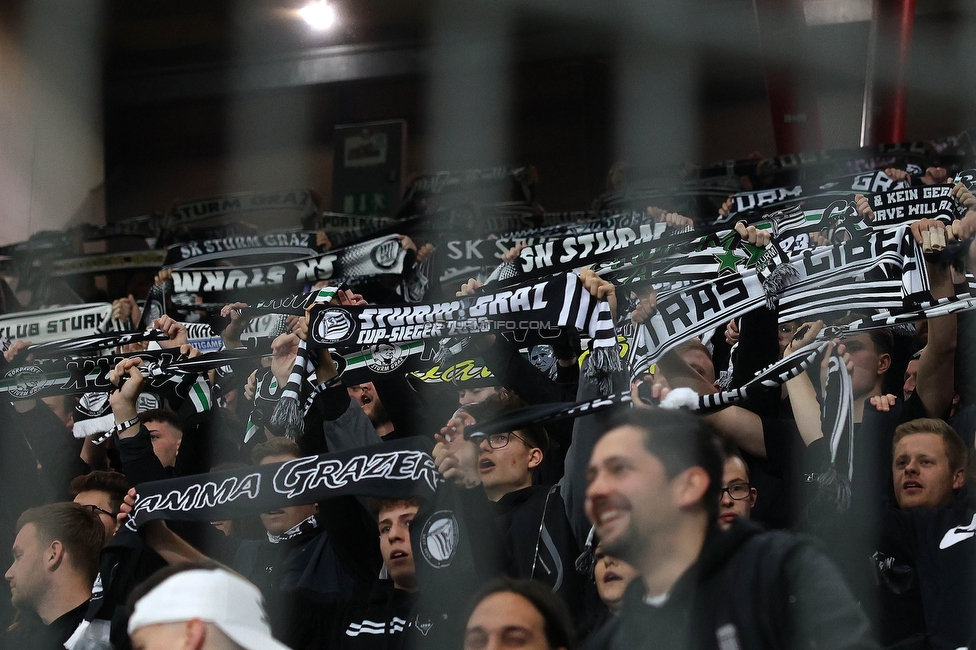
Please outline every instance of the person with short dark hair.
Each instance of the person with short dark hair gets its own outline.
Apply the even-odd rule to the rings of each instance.
[[[233,561],[233,568],[256,585],[265,597],[274,636],[292,647],[321,647],[332,632],[333,622],[324,612],[332,613],[337,602],[364,597],[378,575],[381,564],[375,522],[354,497],[337,497],[318,503],[298,503],[260,514],[266,533],[266,540],[241,540]],[[252,453],[253,462],[260,465],[284,462],[301,457],[301,451],[295,442],[282,438],[276,438],[255,447]]]
[[[475,598],[465,629],[464,650],[509,647],[513,645],[530,650],[574,650],[576,642],[572,621],[565,603],[543,585],[535,581],[522,579],[500,578],[489,582]]]
[[[719,526],[724,530],[729,529],[735,519],[741,517],[748,519],[757,499],[757,489],[750,484],[750,468],[733,444],[726,442],[724,448],[725,460],[719,500]]]
[[[533,426],[486,436],[477,443],[464,438],[464,428],[523,407],[525,403],[513,394],[506,392],[488,397],[484,402],[466,407],[455,414],[433,452],[435,464],[445,477],[467,488],[482,490],[491,503],[498,529],[503,534],[507,557],[504,568],[507,575],[538,580],[555,589],[574,613],[582,613],[583,583],[574,565],[580,550],[572,532],[559,486],[535,485],[533,471],[542,461],[549,440],[543,427]],[[458,436],[450,442],[446,436]]]
[[[149,432],[153,451],[165,469],[176,465],[176,460],[183,438],[183,427],[177,415],[171,411],[163,409],[157,409],[139,413],[139,420]]]
[[[415,560],[410,531],[412,523],[421,505],[421,500],[415,497],[406,499],[374,498],[369,500],[368,507],[375,519],[385,576],[375,582],[367,597],[355,598],[340,604],[331,618],[335,621],[329,647],[346,650],[360,650],[429,647],[437,647],[435,639],[443,639],[445,630],[440,617],[428,616],[418,610],[418,588]]]
[[[700,418],[681,412],[656,409],[632,409],[619,414],[595,447],[589,463],[586,509],[604,550],[637,567],[643,580],[632,582],[625,594],[621,614],[592,635],[587,648],[747,648],[786,647],[875,648],[868,624],[837,569],[817,550],[797,536],[778,531],[768,532],[739,517],[726,532],[719,531],[716,520],[724,461],[720,445],[711,430]]]
[[[118,529],[119,525],[117,517],[121,505],[129,488],[128,482],[124,475],[118,472],[97,470],[74,478],[71,483],[71,489],[74,496],[74,502],[91,510],[101,522],[105,529],[106,541],[113,536]]]
[[[41,650],[60,648],[84,618],[98,566],[98,556],[104,542],[104,527],[91,511],[78,504],[61,502],[27,509],[17,521],[17,534],[12,549],[13,561],[5,576],[10,586],[13,606],[18,610],[18,617],[0,638],[0,648],[21,650],[29,647]]]

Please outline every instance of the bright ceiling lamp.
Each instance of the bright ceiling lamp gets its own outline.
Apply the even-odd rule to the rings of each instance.
[[[317,0],[311,2],[299,10],[299,16],[314,29],[318,31],[323,31],[329,29],[335,25],[337,19],[335,7],[324,0]]]

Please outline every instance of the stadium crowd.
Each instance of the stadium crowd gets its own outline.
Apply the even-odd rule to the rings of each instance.
[[[976,430],[976,383],[972,379],[976,334],[972,312],[944,313],[893,328],[847,329],[860,315],[845,308],[784,322],[775,304],[762,304],[680,342],[637,376],[616,367],[606,376],[593,370],[597,353],[573,327],[563,328],[542,361],[519,353],[522,346],[497,332],[469,333],[441,364],[478,368],[433,388],[396,373],[354,386],[342,379],[345,365],[324,346],[313,346],[311,316],[290,315],[273,341],[268,362],[200,409],[189,409],[187,395],[157,387],[135,342],[108,372],[107,410],[98,411],[87,394],[0,400],[0,536],[12,551],[0,648],[268,649],[369,648],[717,648],[965,648],[976,641],[976,504],[970,479]],[[385,449],[421,449],[439,477],[434,494],[373,487],[319,499],[288,498],[272,508],[212,521],[153,514],[144,497],[198,481],[280,477],[305,457],[378,459]],[[590,267],[573,274],[584,301],[608,305],[614,324],[640,328],[657,316],[660,295],[651,288],[628,296]],[[812,361],[772,387],[702,413],[670,405],[744,385],[758,372],[826,340]],[[150,346],[198,360],[186,323],[164,314],[146,321],[146,305],[126,295],[112,302],[117,320],[146,323],[166,336]],[[976,209],[953,221],[920,219],[907,232],[920,249],[937,239],[967,242],[976,231]],[[298,390],[305,408],[297,436],[256,405],[283,401],[297,367],[310,369]],[[327,304],[349,307],[403,302],[391,284],[339,286]],[[923,270],[932,301],[962,292],[953,263],[929,255]],[[220,310],[222,350],[242,349],[249,304],[228,301]],[[617,394],[615,408],[554,418],[553,410]],[[30,363],[30,340],[20,339],[4,352],[5,371]],[[917,186],[946,182],[945,169],[914,176],[890,168],[888,177]],[[766,250],[771,232],[742,222],[734,231],[748,245]],[[399,244],[420,263],[433,254],[433,245],[403,237]],[[656,221],[674,232],[698,223],[663,210]],[[849,377],[848,396],[829,408],[834,374]],[[72,433],[96,411],[110,418],[79,438]],[[456,297],[483,295],[483,277],[462,284]],[[212,390],[223,378],[213,370],[198,375]],[[870,222],[871,205],[860,196],[851,203]],[[962,252],[961,263],[976,269],[976,248]],[[976,207],[971,193],[952,194],[964,208]],[[164,270],[153,280],[158,287],[172,281]],[[834,427],[834,413],[850,426]],[[518,259],[518,246],[503,261]]]

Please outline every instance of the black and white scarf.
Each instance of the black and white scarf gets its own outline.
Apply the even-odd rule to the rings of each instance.
[[[915,244],[906,226],[897,230],[874,233],[862,240],[846,242],[841,245],[808,251],[761,273],[751,269],[657,295],[657,312],[638,329],[631,347],[631,368],[645,368],[682,341],[711,330],[755,308],[779,299],[791,292],[808,290],[828,285],[844,278],[857,277],[883,265],[894,275],[905,269],[907,261],[914,261]],[[921,281],[917,266],[912,273],[900,275],[904,286],[913,291]]]
[[[412,181],[405,194],[403,201],[407,203],[420,196],[429,195],[441,196],[473,191],[507,185],[511,187],[511,191],[520,200],[531,202],[533,197],[534,172],[529,166],[513,167],[500,166],[498,167],[467,170],[456,172],[447,171],[435,172],[418,176]]]
[[[157,270],[162,266],[165,256],[164,251],[146,250],[121,253],[96,254],[64,259],[54,260],[46,270],[47,274],[52,277],[62,277],[85,274],[98,274],[122,270],[140,270],[144,269]]]
[[[426,303],[393,307],[368,305],[354,307],[331,305],[312,308],[309,330],[310,339],[314,347],[343,347],[368,345],[380,342],[401,343],[426,339],[437,339],[494,331],[548,329],[573,326],[592,339],[592,360],[589,366],[592,377],[597,379],[606,393],[610,390],[610,373],[621,368],[611,310],[606,301],[596,300],[585,290],[578,276],[569,273],[555,276],[548,280],[495,293],[469,296],[442,303]]]
[[[317,364],[314,354],[309,349],[308,340],[300,340],[298,347],[295,361],[287,382],[278,398],[278,402],[270,419],[270,425],[282,428],[285,436],[293,440],[297,439],[303,432],[303,418],[304,412],[301,408],[302,387],[314,372]],[[323,305],[329,303],[335,295],[337,290],[333,288],[320,290],[312,305]]]
[[[830,459],[825,470],[817,475],[816,480],[818,488],[815,499],[840,513],[846,512],[850,507],[852,498],[851,485],[854,474],[854,441],[853,410],[854,406],[853,389],[850,375],[842,358],[833,354],[828,361],[828,366],[825,393],[823,398],[821,418],[823,429],[829,432]],[[843,440],[847,441],[847,457],[844,463],[839,464],[838,458]],[[847,468],[846,474],[840,469],[845,463]]]
[[[623,213],[593,213],[587,214],[591,219],[578,223],[563,223],[532,229],[521,229],[499,236],[493,234],[484,238],[468,239],[447,239],[439,244],[435,253],[441,270],[439,281],[443,283],[461,281],[480,275],[488,275],[502,260],[503,255],[510,249],[521,244],[530,246],[550,241],[591,233],[613,231],[626,228],[641,233],[644,228],[655,229],[653,217],[646,212],[633,212]],[[663,232],[664,226],[656,228]]]
[[[133,530],[155,520],[210,521],[239,518],[298,504],[305,504],[345,495],[364,497],[407,498],[413,496],[432,497],[442,480],[430,455],[430,442],[416,437],[351,450],[312,456],[275,463],[140,484],[134,511],[125,526]]]
[[[691,389],[674,389],[659,405],[663,408],[687,408],[700,411],[715,411],[751,397],[762,391],[777,389],[787,381],[800,375],[823,351],[827,345],[825,341],[811,344],[761,371],[744,385],[734,390],[700,396]],[[466,428],[465,437],[475,440],[497,433],[515,430],[528,426],[545,424],[595,413],[633,402],[630,390],[576,403],[558,403],[528,406]]]
[[[319,528],[320,525],[318,520],[317,515],[313,514],[287,530],[279,534],[274,534],[267,532],[268,541],[273,544],[279,544],[286,541],[310,534]]]
[[[0,317],[0,333],[11,340],[25,339],[35,343],[44,343],[62,340],[68,338],[101,333],[112,321],[112,305],[108,303],[90,303],[88,304],[49,308],[24,312],[18,312]]]
[[[191,293],[209,300],[232,293],[238,297],[243,290],[266,292],[277,290],[291,291],[303,286],[325,280],[335,280],[362,276],[403,275],[405,253],[396,234],[363,243],[337,249],[298,261],[231,268],[225,267],[182,269],[173,269],[172,278],[175,293]]]
[[[100,444],[109,438],[115,423],[109,400],[109,392],[90,392],[81,396],[74,408],[74,421],[72,430],[75,438],[81,439],[93,436],[100,436],[92,440],[96,444]],[[162,408],[162,400],[157,394],[144,391],[139,394],[136,403],[136,409],[138,413]]]
[[[252,216],[265,215],[270,218],[279,218],[283,214],[294,214],[300,219],[307,216],[314,215],[318,208],[310,190],[304,189],[287,190],[266,192],[241,192],[214,197],[191,200],[174,205],[163,220],[164,230],[209,220],[224,219],[232,216],[248,214]]]
[[[164,262],[156,266],[164,266],[168,268],[181,268],[191,265],[202,265],[208,262],[232,259],[236,257],[260,257],[268,259],[271,255],[281,260],[298,260],[316,255],[316,233],[302,232],[289,232],[287,233],[269,233],[262,235],[242,235],[186,242],[172,245],[166,250]]]
[[[160,330],[148,329],[144,331],[121,332],[105,334],[96,334],[63,340],[52,341],[45,343],[32,344],[26,348],[25,353],[33,354],[35,358],[48,358],[73,355],[82,355],[93,352],[120,347],[139,342],[163,341],[168,340],[168,336]]]

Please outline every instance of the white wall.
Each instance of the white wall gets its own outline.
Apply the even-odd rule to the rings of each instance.
[[[36,231],[61,229],[72,223],[104,223],[104,171],[101,126],[101,32],[102,4],[96,0],[25,0],[20,12],[19,25],[0,24],[0,245],[21,241]]]

